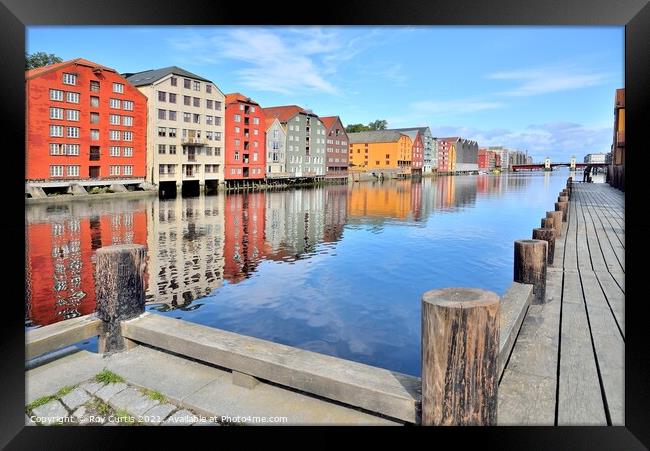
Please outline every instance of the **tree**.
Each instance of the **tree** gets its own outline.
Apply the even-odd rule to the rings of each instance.
[[[387,120],[376,120],[371,122],[367,125],[360,124],[349,124],[346,128],[346,132],[351,133],[366,131],[381,130],[385,130],[387,126]]]
[[[26,62],[25,66],[25,70],[33,69],[49,65],[63,62],[63,60],[59,57],[54,54],[48,54],[44,52],[37,52],[30,55],[26,51],[25,56]]]
[[[385,130],[387,126],[387,121],[385,120],[375,120],[375,121],[368,124],[369,128],[372,130]]]

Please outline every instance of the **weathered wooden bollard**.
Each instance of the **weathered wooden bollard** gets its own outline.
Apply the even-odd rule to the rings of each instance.
[[[562,235],[562,212],[560,211],[547,211],[546,216],[548,218],[552,218],[553,220],[553,226],[556,232],[556,238]]]
[[[447,288],[425,292],[422,298],[422,425],[496,425],[497,417],[498,363],[499,341],[499,298],[496,293],[479,289],[463,288]]]
[[[529,240],[516,240],[514,243],[514,282],[529,284],[533,284],[534,304],[541,304],[545,303],[546,272],[547,266],[547,251],[548,243],[542,240],[533,239]]]
[[[99,338],[98,347],[100,353],[108,353],[125,350],[125,340],[121,334],[120,321],[133,318],[143,313],[145,308],[145,288],[144,277],[146,250],[144,245],[129,244],[104,247],[97,250],[96,255],[95,285],[96,299],[96,310],[98,318],[103,321],[103,331]]]
[[[555,211],[559,211],[562,212],[562,221],[565,222],[567,221],[568,203],[569,202],[556,202],[555,205]]]
[[[532,238],[538,240],[543,240],[547,242],[547,264],[549,265],[553,264],[554,259],[555,237],[555,231],[553,227],[549,227],[545,228],[537,228],[533,229]]]
[[[550,218],[542,218],[541,221],[541,228],[552,228],[555,232],[554,220],[552,217]]]
[[[569,200],[567,195],[561,195],[559,196],[558,197],[558,202],[567,202],[567,204]]]

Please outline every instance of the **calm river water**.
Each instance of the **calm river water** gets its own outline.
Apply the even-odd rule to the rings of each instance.
[[[421,181],[385,181],[294,190],[206,196],[192,198],[95,201],[26,206],[26,326],[41,326],[94,311],[93,255],[97,248],[118,243],[140,243],[148,247],[147,284],[147,308],[173,317],[415,375],[420,373],[420,297],[428,289],[458,286],[477,287],[503,294],[512,282],[513,240],[531,237],[531,231],[553,205],[569,174],[566,169],[552,172],[426,178]]]

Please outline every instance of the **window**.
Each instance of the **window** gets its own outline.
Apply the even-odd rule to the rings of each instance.
[[[124,147],[124,154],[123,152],[124,157],[132,157],[133,155],[133,147]]]
[[[79,136],[79,127],[66,127],[67,129],[67,137],[72,138],[78,138]]]
[[[124,91],[124,85],[119,83],[113,83],[113,92],[118,93],[123,93]]]
[[[131,101],[124,100],[123,105],[123,109],[126,110],[132,111],[134,108],[134,103]],[[117,108],[119,108],[119,101],[118,99],[118,104]]]
[[[191,80],[187,79],[184,79],[184,88],[189,89],[191,88]]]
[[[168,165],[159,165],[159,174],[166,174],[166,166]]]
[[[189,96],[184,96],[183,95],[184,105],[189,106],[191,105],[191,97]]]
[[[234,158],[237,162],[239,159],[239,152],[235,152],[234,154]]]
[[[67,155],[78,156],[79,154],[80,145],[78,144],[65,144],[63,153]]]
[[[253,145],[254,143],[254,148],[258,148],[258,141],[254,141]]]
[[[177,97],[175,93],[169,93],[169,102],[172,103],[176,103],[176,97]]]
[[[219,101],[215,101],[215,110],[220,111],[221,109],[221,102]]]
[[[177,135],[177,129],[175,128],[169,128],[169,137],[176,137]]]
[[[213,139],[213,135],[211,131],[206,131],[206,137],[208,140],[212,140]]]
[[[258,117],[254,117],[253,120],[253,124],[255,125],[259,125],[259,119]]]
[[[235,145],[238,146],[240,145],[240,141],[239,139],[235,139],[234,142]]]
[[[49,90],[50,94],[50,100],[61,101],[63,101],[63,91],[59,90],[51,89]]]
[[[162,109],[158,109],[158,119],[166,120],[166,110]]]
[[[91,96],[90,99],[90,106],[93,107],[99,107],[99,97],[93,96]]]
[[[79,110],[66,110],[66,114],[68,122],[69,121],[79,121]]]
[[[214,150],[215,152],[215,156],[221,156],[221,147],[215,147]]]
[[[65,84],[72,85],[76,85],[77,77],[75,74],[65,73],[63,73],[63,83]]]
[[[67,102],[72,103],[79,103],[80,101],[80,94],[75,92],[67,92]]]
[[[123,165],[123,175],[132,175],[132,172],[133,166],[129,165],[125,165],[124,167]]]
[[[212,147],[207,147],[206,150],[206,156],[212,156],[213,152],[213,151]]]
[[[200,98],[194,97],[193,98],[193,106],[196,107],[200,107]]]
[[[122,125],[127,126],[132,126],[133,124],[133,117],[129,116],[123,116],[122,119]]]
[[[161,154],[165,154],[166,152],[166,145],[162,144],[159,144],[158,147],[158,153]]]
[[[206,93],[211,93],[212,91],[212,86],[210,84],[206,84]]]
[[[175,111],[171,111],[171,110],[167,113],[169,113],[169,115],[168,119],[171,121],[176,121],[177,119],[177,112]]]
[[[120,155],[120,147],[118,146],[110,146],[109,149],[109,155],[112,157],[119,157]]]
[[[64,149],[62,144],[52,143],[49,144],[50,151],[50,155],[60,155],[64,154]]]
[[[90,132],[91,140],[99,140],[99,130],[97,129],[91,129],[91,134]]]
[[[255,151],[255,153],[253,153],[253,161],[257,161],[258,159],[258,155]]]
[[[121,132],[118,130],[110,130],[109,134],[110,140],[117,141],[119,141],[121,136]]]
[[[254,129],[253,134],[254,136],[258,136],[259,132],[258,129]]]
[[[161,137],[165,137],[166,135],[166,128],[164,127],[159,127],[158,130],[158,136]]]
[[[99,92],[100,90],[100,83],[97,81],[90,81],[90,91],[95,92]]]
[[[184,115],[184,122],[189,122],[187,123],[191,122],[191,113],[188,113],[187,112],[183,113]]]
[[[167,97],[166,95],[167,93],[163,91],[158,91],[158,100],[162,102],[166,102]]]
[[[206,108],[209,109],[213,109],[213,100],[206,100]]]
[[[112,175],[120,175],[120,166],[115,165],[111,165],[110,167],[109,165],[109,174]]]
[[[221,139],[221,132],[215,132],[215,139],[216,141],[220,141]]]
[[[177,79],[176,77],[172,77],[171,76],[170,81],[171,86],[177,86]]]
[[[193,89],[196,91],[200,91],[200,82],[196,81],[193,81]]]
[[[109,117],[109,121],[111,125],[120,125],[121,122],[120,117],[119,115],[110,114]]]
[[[176,145],[170,145],[169,148],[169,154],[171,155],[175,155],[176,153]]]
[[[234,117],[234,121],[237,122],[241,122],[241,115],[237,114],[235,114]]]
[[[206,116],[206,125],[213,125],[213,116],[207,115]]]
[[[240,127],[235,127],[235,133],[240,133],[241,130]]]
[[[240,111],[244,111],[244,106],[243,104],[239,104],[239,109]]]
[[[123,131],[124,141],[132,141],[133,139],[133,132],[127,131]]]
[[[255,106],[251,106],[250,112],[251,111],[253,114],[256,110],[256,107]]]
[[[64,110],[62,108],[50,107],[50,119],[63,119],[63,114]]]
[[[109,106],[112,108],[116,109],[120,109],[121,107],[121,101],[118,99],[111,98],[109,102]]]
[[[193,122],[196,123],[200,123],[200,114],[194,114],[193,117]]]
[[[214,117],[215,123],[216,126],[220,126],[221,124],[221,117],[217,116]]]
[[[53,177],[62,177],[63,175],[63,166],[61,165],[54,165],[50,166],[50,176]]]

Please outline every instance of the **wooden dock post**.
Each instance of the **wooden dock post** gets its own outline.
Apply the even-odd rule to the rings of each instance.
[[[556,234],[556,238],[562,235],[562,212],[560,211],[547,211],[546,216],[548,218],[553,218],[553,227],[555,228]]]
[[[533,284],[534,304],[543,304],[545,300],[546,277],[547,261],[547,252],[548,244],[545,240],[531,239],[529,240],[516,240],[514,243],[514,281],[520,283],[529,284]]]
[[[555,205],[555,211],[559,211],[562,212],[562,221],[565,222],[567,221],[568,206],[568,202],[556,202]]]
[[[552,228],[555,232],[554,220],[552,217],[548,217],[546,218],[542,218],[541,221],[541,228]]]
[[[463,288],[448,288],[427,291],[422,298],[422,425],[497,425],[498,358],[499,348],[499,298],[496,293],[479,289]]]
[[[533,228],[532,238],[538,240],[543,240],[547,242],[547,264],[549,265],[553,264],[554,259],[555,237],[555,231],[553,227]]]
[[[120,352],[131,345],[122,337],[120,321],[133,318],[143,313],[145,309],[145,288],[144,277],[146,250],[145,245],[128,244],[104,247],[97,250],[96,255],[95,285],[96,299],[96,309],[98,318],[102,320],[102,332],[99,337],[98,347],[100,353]]]
[[[563,194],[561,193],[558,197],[558,202],[568,202],[568,195]]]

